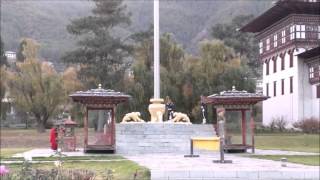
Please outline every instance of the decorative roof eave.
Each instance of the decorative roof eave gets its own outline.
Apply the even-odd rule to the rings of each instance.
[[[261,101],[263,101],[269,98],[270,97],[235,97],[229,98],[209,97],[203,97],[201,100],[201,102],[205,104],[220,105],[253,105]]]
[[[77,102],[83,104],[87,104],[87,105],[91,104],[95,104],[99,105],[104,104],[106,105],[111,104],[119,104],[128,101],[129,97],[96,97],[83,97],[77,96],[79,97],[73,96],[69,96],[74,100],[72,101]]]
[[[250,32],[255,33],[260,32],[266,28],[287,16],[291,14],[305,14],[316,15],[320,15],[320,1],[314,2],[307,2],[296,0],[294,1],[290,0],[279,0],[275,5],[259,16],[241,28],[240,31],[245,32]]]
[[[73,94],[69,95],[73,100],[75,102],[77,102],[88,105],[92,104],[105,105],[117,104],[128,101],[128,100],[130,97],[130,96],[121,92],[117,92],[113,90],[109,89],[106,90],[101,88],[101,84],[99,84],[99,88],[97,89],[93,89],[86,91],[79,91]]]
[[[316,47],[312,49],[311,49],[299,54],[298,55],[299,58],[310,59],[310,58],[319,57],[320,55],[320,46]]]
[[[216,106],[223,105],[253,105],[261,101],[263,101],[269,98],[269,97],[259,93],[249,93],[246,91],[237,91],[234,86],[233,86],[231,91],[224,91],[219,94],[214,94],[206,97],[202,96],[201,97],[201,103],[207,104],[218,105]]]

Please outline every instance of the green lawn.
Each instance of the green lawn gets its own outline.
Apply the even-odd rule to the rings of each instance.
[[[23,152],[31,150],[31,148],[1,148],[0,151],[0,159],[3,159],[10,158],[15,154],[19,153],[23,153]]]
[[[274,149],[292,151],[310,152],[314,152],[318,153],[320,152],[319,147],[320,149],[320,138],[319,134],[305,134],[295,133],[297,134],[289,133],[276,133],[272,134],[257,134],[255,137],[255,142],[256,148],[261,149]]]
[[[256,134],[255,137],[255,147],[258,149],[269,149],[284,150],[291,151],[308,152],[312,152],[319,153],[320,151],[320,135],[318,134],[312,134],[292,133],[266,133],[262,134]],[[242,139],[240,134],[232,134],[232,143],[242,143]],[[250,141],[246,143],[251,143],[251,141]]]
[[[271,160],[280,161],[281,158],[287,158],[288,162],[296,163],[301,164],[316,166],[320,166],[320,160],[319,155],[287,155],[289,156],[283,155],[250,155],[249,157],[257,158],[262,159],[267,159]]]

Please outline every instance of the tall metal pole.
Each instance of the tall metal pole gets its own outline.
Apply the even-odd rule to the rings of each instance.
[[[160,35],[159,28],[159,0],[154,0],[154,97],[155,99],[159,99],[160,97],[160,56],[159,52],[160,50],[159,33]]]

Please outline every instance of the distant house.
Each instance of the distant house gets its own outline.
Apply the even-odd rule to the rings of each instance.
[[[291,124],[302,119],[314,117],[320,120],[320,55],[319,57],[320,50],[318,46],[320,45],[320,0],[279,0],[268,10],[240,29],[242,31],[256,33],[256,37],[259,41],[259,48],[260,60],[263,65],[263,91],[265,95],[270,96],[269,99],[263,102],[263,124],[268,125],[273,119],[282,118],[286,120]]]
[[[15,64],[17,58],[16,53],[17,52],[9,51],[5,51],[5,55],[7,58],[8,63],[11,64]]]

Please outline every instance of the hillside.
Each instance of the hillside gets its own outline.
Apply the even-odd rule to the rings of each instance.
[[[45,59],[56,62],[59,61],[61,55],[66,51],[72,49],[75,45],[75,38],[67,33],[66,26],[72,19],[88,15],[94,6],[93,2],[80,0],[76,1],[62,1],[57,0],[49,1],[45,0],[29,1],[17,1],[1,0],[1,35],[5,44],[5,49],[16,51],[21,38],[28,37],[35,39],[41,43],[41,56]],[[234,17],[241,14],[251,14],[258,15],[271,6],[271,2],[258,0],[254,1],[242,0],[225,1],[189,0],[172,0],[170,1],[161,1],[160,6],[160,26],[162,33],[167,32],[171,33],[176,39],[181,44],[187,49],[189,53],[196,53],[198,42],[204,38],[208,38],[208,34],[212,25],[229,21]],[[132,13],[132,24],[128,27],[122,27],[120,33],[125,36],[131,33],[147,29],[151,24],[153,20],[153,6],[152,1],[144,0],[127,0],[128,11]]]

